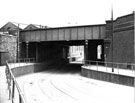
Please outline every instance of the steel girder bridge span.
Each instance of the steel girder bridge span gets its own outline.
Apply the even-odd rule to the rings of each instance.
[[[61,59],[69,61],[69,57],[72,47],[72,50],[75,45],[77,47],[73,49],[80,48],[80,47],[84,49],[79,50],[82,52],[84,60],[103,61],[104,61],[104,45],[106,41],[105,39],[106,37],[106,25],[102,24],[104,25],[94,25],[76,26],[67,27],[49,28],[42,29],[28,30],[24,30],[20,31],[20,35],[19,38],[20,44],[19,57],[24,58],[36,58],[37,61],[40,62],[51,60]]]

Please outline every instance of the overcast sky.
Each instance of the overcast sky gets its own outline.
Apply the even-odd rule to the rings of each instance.
[[[113,3],[114,17],[114,19],[120,16],[126,15],[132,13],[135,9],[135,0],[0,0],[0,27],[2,26],[9,21],[14,22],[16,22],[28,24],[39,24],[54,27],[61,26],[80,25],[85,25],[100,24],[105,23],[105,20],[109,20],[111,17],[111,7]]]

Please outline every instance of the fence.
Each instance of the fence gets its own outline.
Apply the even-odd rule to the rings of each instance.
[[[35,59],[31,58],[24,58],[22,59],[10,60],[6,62],[6,71],[5,69],[8,86],[9,94],[9,99],[13,100],[12,101],[12,103],[26,103],[26,101],[25,97],[22,92],[15,78],[15,76],[14,76],[12,71],[11,68],[14,68],[20,66],[28,65],[30,63],[35,62]]]
[[[130,76],[134,77],[135,75],[135,64],[127,63],[117,63],[113,62],[112,64],[112,62],[108,62],[98,61],[85,60],[84,62],[84,66],[86,66],[86,68],[93,69],[93,70],[107,72],[116,74]]]

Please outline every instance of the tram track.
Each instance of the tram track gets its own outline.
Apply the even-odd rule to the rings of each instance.
[[[110,98],[112,102],[110,103],[120,103],[122,99],[123,98],[124,98],[124,102],[122,103],[127,103],[126,101],[130,99],[126,99],[126,94],[132,93],[131,91],[132,89],[128,87],[128,89],[127,90],[125,86],[115,85],[117,84],[108,83],[100,81],[88,79],[84,77],[82,77],[78,74],[67,74],[63,73],[46,71],[47,72],[33,73],[35,74],[26,75],[19,78],[18,79],[17,81],[23,83],[19,83],[20,87],[21,87],[22,91],[25,96],[28,103],[85,103],[100,103],[108,103],[109,100],[110,102]],[[122,98],[120,95],[121,91],[124,95]],[[116,92],[118,93],[114,95],[112,94]],[[113,100],[111,97],[112,95],[114,99]],[[113,90],[110,89],[112,86]],[[131,98],[130,100],[131,102],[129,103],[132,103]],[[117,102],[115,99],[118,99]],[[124,89],[124,93],[123,91]],[[97,99],[98,97],[98,101]]]
[[[44,78],[44,76],[40,76],[40,78],[36,78],[35,80],[31,79],[27,79],[29,78],[25,79],[28,80],[24,82],[22,88],[23,86],[23,92],[29,102],[34,102],[39,103],[43,100],[39,100],[41,99],[37,96],[36,97],[37,92],[36,91],[41,91],[40,94],[37,95],[41,95],[43,94],[45,98],[46,96],[49,100],[44,99],[44,101],[48,101],[47,102],[49,101],[49,103],[67,103],[65,102],[70,103],[78,103],[76,98],[71,95],[68,94],[55,85],[53,83],[54,78],[58,77],[57,76],[57,74],[48,74],[50,75],[46,75]],[[34,93],[30,91],[35,91],[35,93],[33,94]],[[68,101],[65,101],[65,99],[68,99]],[[31,99],[31,100],[29,99],[30,97]],[[63,101],[62,99],[63,97]],[[46,78],[47,77],[49,78]],[[64,102],[61,102],[62,101]]]
[[[38,76],[35,76],[35,78],[26,78],[27,82],[26,80],[22,85],[24,95],[26,95],[26,100],[27,98],[28,103],[44,103],[45,100],[47,103],[55,103],[50,101],[52,100],[49,98],[48,97],[45,93],[43,93],[39,87],[38,83],[40,79],[41,76],[41,80],[42,79],[41,75],[38,79]],[[32,77],[31,75],[30,77]]]
[[[78,103],[78,100],[74,97],[71,95],[70,95],[55,85],[53,83],[54,77],[57,82],[58,77],[57,79],[57,75],[54,75],[52,76],[47,80],[44,80],[44,82],[41,82],[39,79],[39,86],[41,90],[42,92],[43,90],[43,93],[47,95],[53,102],[54,100],[54,103]],[[69,101],[64,101],[67,100]],[[45,88],[46,87],[48,88]]]

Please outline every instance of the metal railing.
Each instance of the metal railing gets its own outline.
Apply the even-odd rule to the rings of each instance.
[[[92,69],[98,71],[109,72],[121,75],[133,76],[134,78],[135,74],[135,64],[129,63],[120,63],[110,62],[102,61],[98,61],[84,60],[84,64],[83,62],[84,66],[85,66],[90,69]]]
[[[35,62],[35,59],[31,58],[22,58],[24,59],[11,60],[7,61],[6,64],[6,71],[5,69],[8,86],[9,94],[9,99],[13,100],[12,101],[12,103],[27,103],[26,99],[18,84],[14,75],[13,74],[11,69],[19,66],[23,66],[29,64],[27,63]],[[135,71],[134,68],[135,64],[123,63],[117,63],[107,62],[95,61],[85,60],[84,62],[84,66],[85,66],[91,69],[94,68],[98,71],[102,71],[100,70],[102,69],[107,72],[111,69],[112,69],[112,65],[114,69],[114,72],[118,71],[117,72],[119,75],[120,73],[120,67],[128,67],[130,71]],[[134,82],[135,84],[135,81]]]
[[[14,59],[8,60],[8,63],[30,63],[35,62],[35,58],[20,58],[18,59]]]
[[[134,79],[134,98],[135,96],[135,64],[131,63],[122,63],[110,62],[102,61],[98,61],[84,60],[83,63],[85,67],[85,68],[92,69],[93,71],[93,69],[97,71],[107,72],[114,73],[119,75],[132,76]],[[134,103],[135,103],[135,97],[134,99]]]
[[[14,75],[13,74],[12,70],[11,69],[19,66],[23,66],[29,64],[27,63],[35,62],[35,59],[31,58],[21,58],[23,59],[19,59],[6,61],[6,70],[5,71],[8,85],[9,95],[9,99],[12,100],[12,103],[27,103],[25,97],[22,92],[18,84]]]

